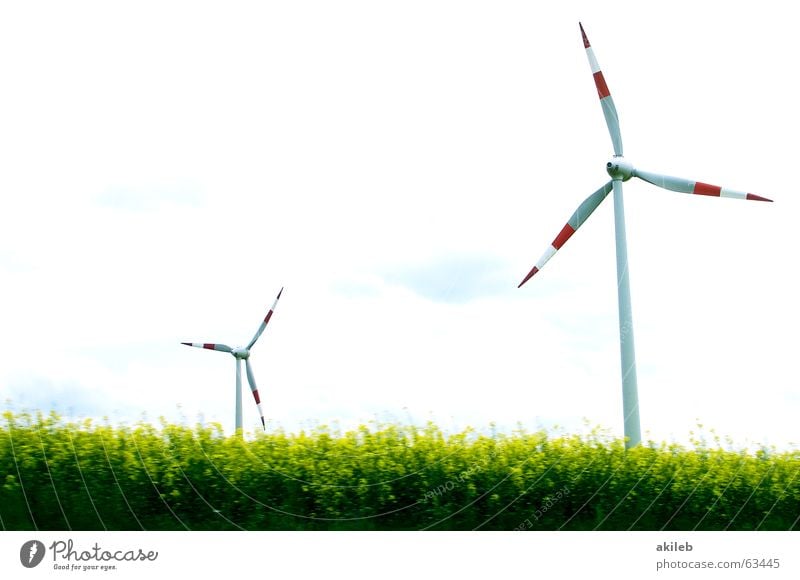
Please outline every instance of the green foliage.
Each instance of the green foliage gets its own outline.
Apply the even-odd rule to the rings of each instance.
[[[693,448],[651,443],[626,451],[623,443],[595,430],[587,436],[551,436],[544,432],[528,433],[520,428],[510,435],[480,435],[470,430],[448,437],[431,423],[422,428],[384,424],[341,433],[323,426],[310,432],[257,434],[251,440],[224,436],[219,425],[188,427],[170,424],[112,427],[91,422],[69,423],[55,415],[5,413],[0,430],[0,524],[4,530],[403,530],[426,529],[451,530],[788,530],[797,528],[800,517],[800,453],[760,449],[754,453],[722,449],[697,441]]]

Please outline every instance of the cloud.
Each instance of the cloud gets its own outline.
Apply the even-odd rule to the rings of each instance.
[[[18,255],[14,254],[11,249],[0,250],[0,269],[12,274],[22,274],[30,272],[34,269],[33,266]]]
[[[197,187],[187,184],[155,184],[157,185],[129,186],[111,186],[95,197],[94,201],[99,206],[123,211],[150,212],[156,211],[167,205],[197,207],[203,204],[204,198]]]
[[[52,410],[68,418],[77,417],[92,417],[96,418],[113,415],[123,407],[122,402],[109,396],[108,392],[90,388],[80,383],[71,381],[58,382],[46,377],[36,376],[30,376],[20,381],[15,381],[14,386],[9,387],[4,394],[5,404],[16,410]]]
[[[386,283],[408,289],[418,295],[434,302],[462,304],[476,299],[488,297],[500,294],[515,286],[508,273],[507,263],[497,257],[474,255],[454,255],[447,257],[439,257],[420,264],[399,266],[383,272],[381,276]]]

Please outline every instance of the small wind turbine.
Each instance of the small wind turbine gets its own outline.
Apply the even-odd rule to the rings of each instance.
[[[265,430],[265,421],[258,391],[249,359],[250,355],[250,350],[264,331],[276,307],[283,290],[282,287],[274,302],[251,341],[244,347],[232,348],[224,344],[208,343],[196,343],[182,342],[181,344],[194,347],[225,352],[233,355],[236,360],[236,390],[235,429],[238,434],[242,429],[242,398],[241,375],[241,360],[245,361],[248,382],[260,415],[262,426]]]
[[[637,177],[652,184],[671,191],[691,194],[770,202],[771,200],[757,195],[724,188],[696,181],[662,175],[637,169],[623,157],[623,148],[617,112],[609,90],[591,46],[583,28],[579,22],[584,45],[614,150],[614,156],[605,166],[612,179],[587,198],[578,208],[536,264],[517,287],[520,287],[539,271],[589,217],[613,189],[616,242],[616,253],[622,382],[624,429],[627,447],[638,445],[641,439],[636,371],[625,229],[622,182]]]

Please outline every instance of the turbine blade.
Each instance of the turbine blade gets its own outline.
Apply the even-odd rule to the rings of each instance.
[[[207,343],[198,343],[182,342],[181,344],[194,347],[201,348],[229,353],[231,353],[233,349],[228,346],[223,344]]]
[[[518,288],[524,284],[541,269],[544,265],[566,242],[589,217],[613,188],[612,182],[610,181],[584,200],[577,210],[572,215],[567,223],[536,264],[518,286]]]
[[[615,155],[618,156],[623,156],[623,149],[618,116],[615,106],[608,87],[587,36],[583,28],[581,23],[579,23],[582,37],[602,108],[611,138]]]
[[[732,190],[705,183],[643,171],[637,169],[633,172],[635,176],[647,182],[662,188],[672,191],[690,194],[732,198],[759,201],[772,202],[773,200],[754,194]]]
[[[249,359],[245,359],[246,371],[247,376],[249,385],[256,403],[260,416],[262,424],[262,427],[265,431],[265,423],[264,416],[263,412],[257,387],[255,381],[254,377]]]
[[[281,288],[275,300],[267,314],[261,324],[259,328],[250,342],[247,346],[248,351],[254,345],[265,329],[277,305],[278,301],[282,294],[283,288]]]

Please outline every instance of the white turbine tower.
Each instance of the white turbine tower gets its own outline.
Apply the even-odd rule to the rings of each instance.
[[[273,304],[250,342],[244,347],[232,348],[224,344],[212,343],[196,343],[182,342],[183,345],[229,353],[236,359],[235,427],[236,433],[241,433],[242,427],[242,398],[241,375],[241,361],[245,360],[246,371],[249,385],[259,412],[263,428],[265,429],[265,421],[258,391],[249,359],[250,355],[250,350],[264,331],[276,307],[283,290],[282,287]]]
[[[581,204],[536,264],[517,287],[520,287],[539,271],[544,265],[566,242],[586,220],[613,189],[614,203],[618,297],[624,428],[627,448],[638,445],[641,439],[636,371],[625,228],[622,183],[634,177],[671,191],[691,194],[770,202],[771,200],[754,194],[732,190],[696,181],[662,175],[637,169],[624,158],[618,115],[607,85],[583,27],[579,24],[585,48],[602,108],[612,141],[614,156],[605,166],[611,179]]]

